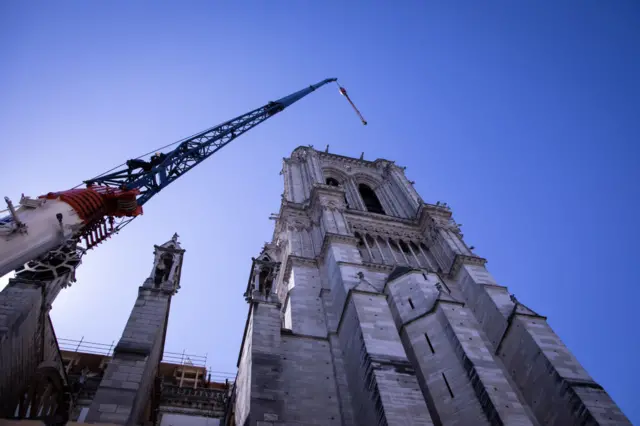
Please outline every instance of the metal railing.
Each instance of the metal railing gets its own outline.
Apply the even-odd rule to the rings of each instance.
[[[184,351],[180,353],[165,351],[162,358],[162,362],[168,363],[188,366],[201,367],[206,368],[207,355],[201,356],[200,355],[188,354]]]
[[[176,352],[164,351],[161,362],[179,365],[190,366],[204,368],[211,377],[211,380],[215,382],[223,382],[227,381],[232,382],[235,380],[235,373],[217,371],[213,371],[207,367],[207,355],[200,355],[190,354],[183,350],[182,352]],[[86,341],[83,336],[80,340],[72,339],[58,338],[58,344],[61,351],[84,353],[94,354],[109,357],[113,355],[113,351],[115,347],[115,341],[109,344]]]
[[[86,341],[83,336],[80,340],[70,339],[58,338],[58,344],[61,351],[76,352],[88,353],[106,356],[111,356],[115,345],[115,341],[110,344],[99,343]]]

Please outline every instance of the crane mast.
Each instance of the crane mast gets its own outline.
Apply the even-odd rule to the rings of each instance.
[[[73,279],[73,274],[84,252],[105,240],[142,213],[142,206],[163,189],[235,139],[327,83],[334,82],[336,78],[329,78],[178,142],[176,148],[169,152],[156,154],[148,161],[139,158],[127,161],[121,168],[85,181],[86,187],[51,193],[36,198],[22,197],[19,208],[15,208],[9,199],[5,197],[9,214],[0,218],[0,277],[14,270],[28,279],[49,280],[66,277]]]

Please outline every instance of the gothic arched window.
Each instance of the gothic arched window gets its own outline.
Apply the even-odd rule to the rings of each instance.
[[[361,196],[366,207],[367,211],[381,214],[385,214],[382,206],[377,196],[373,190],[368,185],[364,184],[360,184],[358,187]]]

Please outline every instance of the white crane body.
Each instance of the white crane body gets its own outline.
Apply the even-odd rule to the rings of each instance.
[[[73,236],[83,226],[83,221],[73,207],[60,199],[34,199],[22,198],[20,207],[14,211],[15,217],[11,214],[0,219],[0,277],[22,266],[26,263],[45,255]]]

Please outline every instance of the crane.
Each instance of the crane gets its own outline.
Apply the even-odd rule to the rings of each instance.
[[[140,157],[130,160],[114,169],[86,181],[78,187],[69,190],[53,192],[34,198],[22,196],[18,208],[6,197],[8,215],[0,218],[0,277],[15,270],[31,279],[51,280],[64,275],[73,275],[82,255],[120,230],[143,212],[142,206],[167,186],[241,135],[328,83],[338,81],[334,78],[329,78],[232,119],[162,148],[177,145],[173,150],[165,153],[156,153],[147,161]]]

